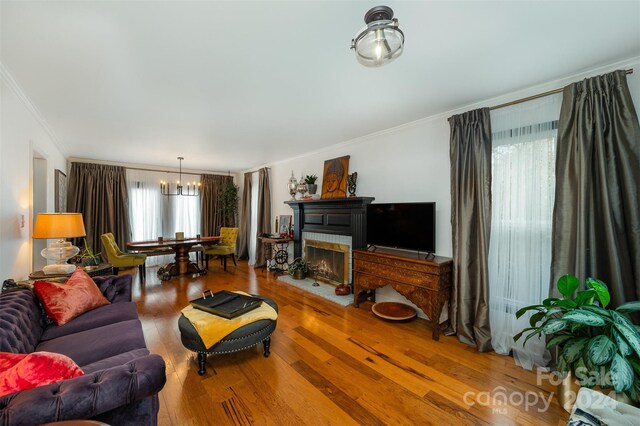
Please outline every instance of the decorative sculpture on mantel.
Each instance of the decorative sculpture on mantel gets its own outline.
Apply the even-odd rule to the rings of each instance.
[[[353,173],[348,175],[347,180],[347,188],[349,193],[349,197],[355,197],[356,193],[356,191],[357,171]]]

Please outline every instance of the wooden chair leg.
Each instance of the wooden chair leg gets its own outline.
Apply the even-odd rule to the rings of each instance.
[[[233,259],[234,266],[237,266],[235,254],[232,253],[231,255],[232,261]]]
[[[223,260],[223,266],[225,272],[227,269],[227,255],[223,255],[225,256],[222,256]]]
[[[111,268],[113,269],[113,273],[114,275],[118,275],[119,271],[119,269],[120,268],[116,267]]]
[[[144,263],[139,265],[139,272],[141,284],[145,282],[146,273],[145,269],[145,265]]]

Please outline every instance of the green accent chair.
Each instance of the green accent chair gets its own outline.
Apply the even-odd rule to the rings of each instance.
[[[209,260],[211,256],[219,256],[223,262],[225,272],[226,271],[227,265],[227,257],[231,256],[235,267],[237,265],[235,256],[237,235],[238,235],[238,228],[221,227],[220,231],[220,235],[222,238],[221,242],[217,245],[206,247],[204,252],[207,270],[209,265]]]
[[[112,233],[106,233],[101,235],[101,240],[104,247],[104,251],[107,255],[108,262],[113,266],[114,274],[117,274],[120,268],[125,268],[138,267],[140,272],[141,282],[145,282],[146,272],[145,262],[147,257],[145,254],[127,253],[122,252],[115,241],[114,237]]]

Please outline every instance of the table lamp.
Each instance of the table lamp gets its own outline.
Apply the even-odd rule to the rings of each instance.
[[[59,239],[49,244],[49,246],[41,251],[41,255],[48,260],[49,264],[43,268],[43,272],[48,275],[57,274],[68,274],[73,273],[75,269],[75,265],[67,264],[67,260],[79,253],[80,249],[64,239],[67,238],[86,237],[86,233],[81,213],[38,213],[35,224],[33,234],[33,239]]]

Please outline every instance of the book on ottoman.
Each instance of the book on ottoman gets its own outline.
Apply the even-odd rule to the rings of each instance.
[[[203,293],[203,297],[190,301],[191,304],[194,308],[202,310],[215,315],[229,319],[233,318],[255,309],[261,305],[262,300],[258,298],[223,290],[215,293],[208,290]]]

